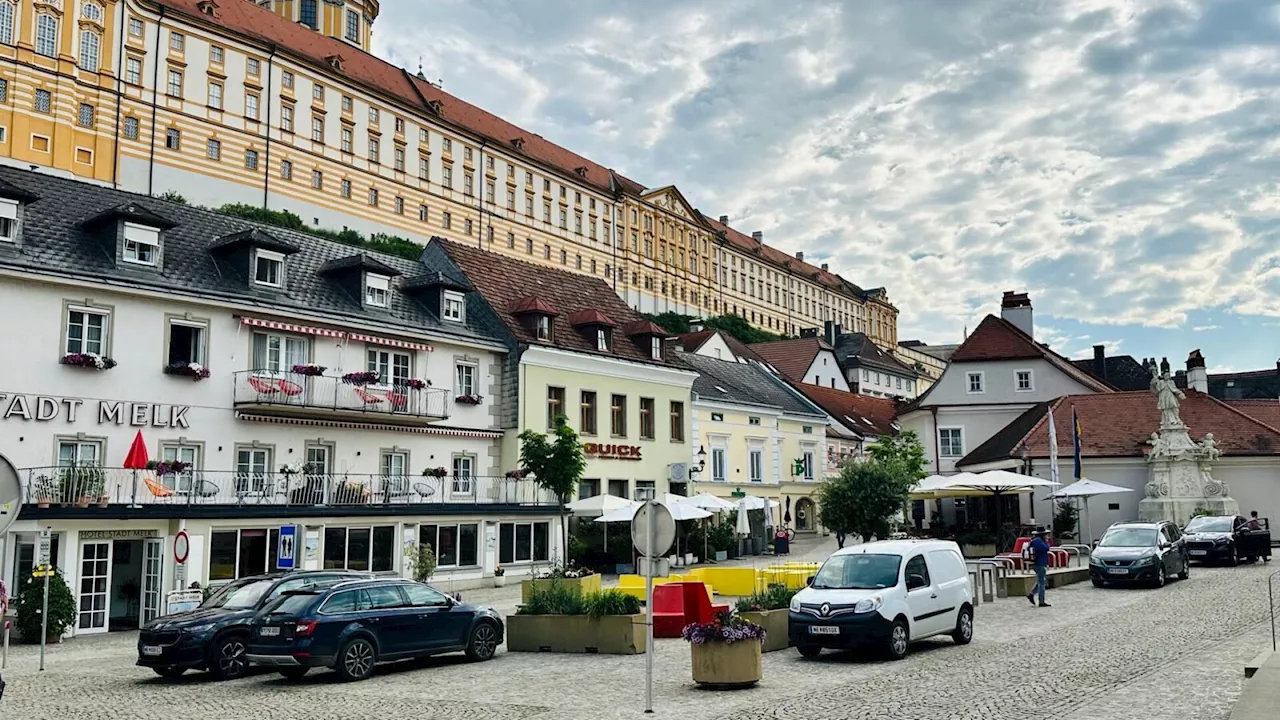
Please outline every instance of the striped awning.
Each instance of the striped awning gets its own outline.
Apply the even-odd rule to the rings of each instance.
[[[430,345],[401,340],[379,337],[351,332],[348,336],[351,341],[363,342],[391,347],[429,352],[433,352],[433,347]]]
[[[294,324],[285,322],[242,316],[240,321],[244,325],[279,330],[285,332],[340,338],[345,337],[346,333],[341,331]]]

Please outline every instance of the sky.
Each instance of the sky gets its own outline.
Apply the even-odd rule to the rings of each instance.
[[[373,30],[376,55],[442,82],[445,90],[653,188],[673,183],[698,208],[791,253],[799,251],[864,287],[885,286],[899,313],[899,338],[951,344],[998,307],[1002,289],[1031,293],[1038,339],[1070,357],[1090,356],[1096,343],[1113,353],[1166,358],[1179,368],[1191,349],[1202,348],[1211,371],[1270,368],[1280,359],[1280,0],[586,0],[434,0],[384,3]]]

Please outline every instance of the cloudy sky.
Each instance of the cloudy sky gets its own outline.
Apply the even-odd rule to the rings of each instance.
[[[415,70],[421,55],[424,71],[449,91],[652,187],[675,183],[704,214],[731,216],[733,225],[789,252],[800,250],[865,287],[884,285],[900,311],[900,337],[952,343],[997,306],[1002,289],[1028,290],[1036,307],[1038,338],[1075,357],[1097,343],[1138,356],[1167,356],[1177,365],[1191,348],[1202,347],[1212,369],[1274,367],[1280,346],[1280,0],[594,0],[433,0],[384,4],[374,32],[377,54]]]

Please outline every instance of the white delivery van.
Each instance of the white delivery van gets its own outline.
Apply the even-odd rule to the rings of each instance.
[[[973,633],[973,601],[968,572],[959,547],[955,542],[936,540],[904,540],[867,543],[841,549],[827,559],[806,587],[793,598],[789,614],[789,634],[791,642],[804,657],[816,657],[824,648],[877,647],[894,660],[906,656],[910,642],[937,635],[950,635],[958,645],[970,643]]]

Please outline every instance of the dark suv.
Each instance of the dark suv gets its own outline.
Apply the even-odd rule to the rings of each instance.
[[[370,676],[376,663],[461,651],[473,660],[490,660],[503,640],[504,625],[499,614],[490,609],[460,603],[426,585],[406,580],[393,579],[340,582],[331,586],[291,592],[260,611],[253,621],[248,657],[252,664],[273,667],[288,679],[300,679],[311,667],[332,667],[343,681],[363,680]]]
[[[1124,522],[1113,524],[1094,548],[1090,557],[1090,577],[1096,588],[1111,583],[1146,583],[1162,588],[1171,576],[1176,575],[1181,579],[1188,579],[1190,561],[1184,538],[1176,525],[1166,521],[1154,522]]]
[[[137,665],[150,668],[163,677],[176,678],[189,669],[207,669],[216,680],[242,677],[249,670],[245,653],[249,635],[249,623],[258,611],[288,591],[346,579],[369,578],[370,574],[340,571],[295,571],[271,573],[239,579],[222,586],[194,610],[161,617],[145,625],[139,635]]]

